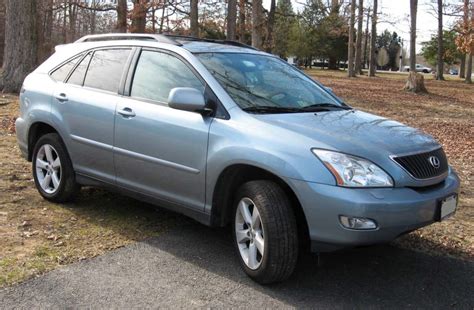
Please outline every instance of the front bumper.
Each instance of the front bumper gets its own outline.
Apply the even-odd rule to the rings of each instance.
[[[23,118],[19,117],[18,117],[15,122],[15,128],[17,139],[18,144],[22,155],[25,159],[28,159],[28,152],[27,133],[27,129],[28,127],[26,122]]]
[[[304,211],[308,226],[313,251],[322,252],[336,250],[342,248],[388,242],[403,234],[432,223],[436,220],[440,200],[454,193],[458,193],[460,182],[458,176],[451,168],[449,174],[443,182],[437,185],[425,188],[370,188],[360,189],[340,187],[291,179],[286,180],[294,190]],[[344,228],[340,223],[339,219],[340,215],[368,218],[376,221],[378,225],[377,229],[363,231]]]

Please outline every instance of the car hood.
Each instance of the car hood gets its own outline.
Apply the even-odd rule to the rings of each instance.
[[[286,129],[315,141],[313,147],[318,147],[330,149],[352,154],[370,159],[376,155],[396,155],[415,152],[420,152],[435,148],[439,146],[435,139],[419,130],[389,119],[356,110],[343,110],[339,111],[333,111],[313,113],[264,114],[255,115],[256,118],[271,125]]]

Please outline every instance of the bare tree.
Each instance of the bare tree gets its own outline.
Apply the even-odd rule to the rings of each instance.
[[[126,33],[127,31],[127,0],[118,0],[117,7],[117,21],[116,30],[117,32]]]
[[[354,32],[355,14],[356,0],[351,0],[351,4],[350,23],[349,27],[348,46],[348,76],[351,77],[355,77],[354,66]]]
[[[252,46],[257,47],[255,48],[261,49],[262,47],[262,33],[261,29],[262,23],[262,0],[253,0],[252,3]]]
[[[245,6],[246,0],[239,0],[239,41],[243,43],[245,42],[246,22],[246,11],[245,13],[246,8]]]
[[[146,22],[147,4],[147,0],[134,0],[133,3],[134,5],[131,16],[132,21],[131,28],[131,32],[134,33],[144,33],[146,29]]]
[[[226,36],[227,40],[235,40],[236,36],[236,28],[237,8],[237,0],[228,0],[227,21],[227,32]]]
[[[461,56],[460,63],[458,77],[462,79],[466,78],[465,77],[466,65],[466,55],[464,54]]]
[[[423,75],[416,72],[416,36],[417,24],[416,26],[417,14],[418,0],[410,0],[410,18],[411,22],[410,31],[410,71],[407,82],[405,86],[405,89],[416,93],[427,92],[427,91],[424,85],[424,79]]]
[[[469,49],[469,51],[467,55],[466,67],[465,80],[466,83],[471,84],[472,82],[472,70],[473,52],[473,48],[472,44],[470,44]],[[464,21],[465,25],[468,25],[469,21],[469,0],[464,0]],[[474,5],[472,5],[471,10],[471,24],[474,25]],[[472,35],[472,26],[466,28],[470,29]]]
[[[24,79],[36,66],[38,46],[37,35],[37,24],[36,20],[37,10],[37,1],[27,0],[6,0],[5,33],[5,47],[3,69],[0,78],[0,89],[4,92],[19,92]]]
[[[369,6],[367,10],[367,15],[365,35],[364,45],[363,60],[364,68],[367,63],[368,59],[368,49],[369,33],[369,29],[370,13],[371,9]]]
[[[341,6],[340,0],[331,0],[329,15],[336,20],[339,15]],[[337,58],[335,57],[333,53],[330,53],[330,54],[328,58],[328,69],[334,70],[338,70],[339,66]]]
[[[0,2],[0,67],[3,62],[3,58],[5,39],[5,2],[2,0]]]
[[[190,3],[190,17],[191,35],[197,37],[199,36],[199,34],[198,9],[198,0],[191,0]]]
[[[362,47],[363,25],[363,0],[359,0],[358,11],[357,32],[356,44],[355,57],[355,74],[362,74]]]
[[[437,62],[437,66],[436,79],[439,80],[444,80],[444,74],[443,76],[444,66],[444,62],[443,57],[444,53],[443,34],[443,0],[437,0],[438,5],[437,9],[438,21],[438,41]]]
[[[272,50],[274,45],[273,38],[274,32],[275,16],[276,4],[276,0],[271,0],[270,6],[270,10],[268,15],[267,28],[266,49],[266,51],[270,53]]]
[[[373,10],[372,19],[371,32],[370,53],[369,75],[370,77],[374,77],[375,76],[376,68],[376,44],[377,22],[377,10],[378,2],[377,0],[373,0]]]

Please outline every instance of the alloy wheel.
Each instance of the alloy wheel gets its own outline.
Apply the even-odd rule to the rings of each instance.
[[[35,173],[39,184],[44,192],[51,194],[55,193],[58,189],[61,183],[61,162],[58,154],[54,147],[49,144],[45,144],[40,147],[37,154],[35,165],[36,169]]]
[[[235,220],[235,232],[236,240],[240,254],[247,267],[253,270],[257,269],[262,263],[265,250],[265,236],[261,217],[257,207],[253,201],[249,198],[244,197],[239,202],[237,206]]]

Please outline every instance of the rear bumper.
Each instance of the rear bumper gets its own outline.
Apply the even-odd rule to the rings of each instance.
[[[301,204],[307,220],[313,251],[329,251],[341,248],[388,242],[403,234],[432,223],[436,220],[440,200],[454,193],[458,193],[460,182],[458,177],[451,168],[449,175],[441,184],[425,189],[417,190],[410,188],[386,188],[360,189],[346,188],[291,179],[286,180],[294,190]],[[339,220],[340,215],[369,218],[376,221],[379,226],[374,230],[353,230],[343,227]]]

